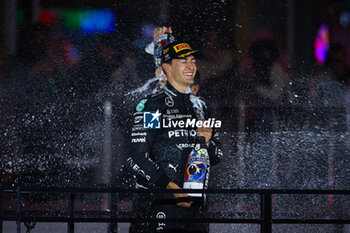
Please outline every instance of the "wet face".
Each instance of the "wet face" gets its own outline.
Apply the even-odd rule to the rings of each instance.
[[[172,64],[164,64],[163,67],[166,71],[168,80],[173,87],[179,91],[183,93],[186,93],[189,87],[194,81],[194,77],[196,73],[197,68],[196,65],[196,61],[193,55],[189,55],[191,56],[186,57],[183,59],[173,59],[171,63]]]

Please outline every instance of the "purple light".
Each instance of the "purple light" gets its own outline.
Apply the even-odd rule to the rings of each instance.
[[[317,61],[319,65],[324,65],[324,64],[326,60],[327,53],[329,46],[330,37],[329,33],[329,29],[327,25],[326,24],[322,24],[319,29],[316,36],[314,43],[314,54]]]

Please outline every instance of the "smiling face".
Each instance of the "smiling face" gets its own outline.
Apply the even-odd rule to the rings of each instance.
[[[193,55],[191,55],[181,59],[173,59],[171,63],[169,64],[164,63],[162,67],[166,70],[168,80],[171,85],[180,92],[185,93],[187,92],[190,85],[193,84],[195,75],[197,70],[196,63],[196,61]]]

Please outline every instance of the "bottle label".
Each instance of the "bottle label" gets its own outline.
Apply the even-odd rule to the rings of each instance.
[[[188,158],[186,165],[186,169],[184,183],[183,188],[188,189],[203,189],[204,187],[204,183],[206,178],[206,174],[208,170],[208,163],[207,158],[209,158],[207,149],[203,148],[201,150],[199,145],[197,145],[195,149],[191,152]],[[189,196],[197,197],[201,197],[203,193],[188,193]]]
[[[186,166],[185,178],[185,182],[196,182],[203,183],[205,180],[207,169],[207,160],[208,154],[207,149],[203,148],[202,149],[196,150],[192,150],[191,154],[189,155],[188,160]]]

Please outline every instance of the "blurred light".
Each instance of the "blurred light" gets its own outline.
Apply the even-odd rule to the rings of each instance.
[[[340,15],[340,23],[343,27],[347,27],[349,25],[350,21],[350,12],[348,11],[343,11]]]
[[[67,27],[72,30],[80,30],[84,33],[88,34],[97,33],[113,33],[116,29],[116,14],[114,11],[106,9],[96,9],[94,10],[67,10],[64,14],[64,20]]]
[[[79,62],[80,57],[79,56],[79,51],[77,47],[73,45],[70,41],[64,41],[63,44],[64,54],[63,52],[64,58],[64,59],[67,63],[68,64],[73,67],[74,66],[76,66]]]
[[[52,11],[48,9],[43,9],[40,13],[39,18],[39,22],[43,23],[43,24],[48,26],[52,24],[55,18],[57,17],[55,13]]]
[[[18,24],[20,24],[24,22],[24,14],[23,10],[17,10],[16,20]]]
[[[148,23],[146,23],[142,25],[141,33],[143,37],[148,38],[152,38],[153,40],[153,32],[156,27],[156,26],[153,25]]]
[[[329,29],[327,25],[326,24],[322,24],[319,29],[316,36],[314,43],[314,54],[317,61],[319,65],[324,65],[326,58],[329,46],[330,37],[329,33]]]
[[[133,43],[136,47],[140,49],[144,49],[147,45],[148,43],[152,42],[153,38],[153,32],[156,27],[152,24],[148,23],[144,23],[141,28],[141,34],[142,36],[135,40]]]

